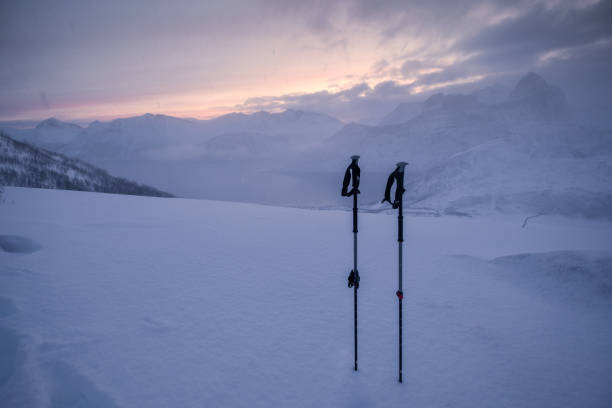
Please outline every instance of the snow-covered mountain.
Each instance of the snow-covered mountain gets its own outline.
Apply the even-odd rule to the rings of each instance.
[[[423,106],[422,102],[405,102],[399,104],[395,109],[384,117],[379,123],[380,126],[391,125],[407,122],[417,116],[422,112]]]
[[[175,118],[170,116],[146,114],[136,117],[116,119],[109,122],[94,122],[80,132],[72,143],[63,146],[60,152],[67,155],[84,159],[97,164],[102,164],[108,160],[128,160],[146,156],[152,152],[172,146],[183,145],[192,145],[198,143],[205,135],[199,122],[195,120]]]
[[[500,84],[493,84],[482,88],[478,89],[470,93],[474,96],[482,103],[487,104],[495,104],[504,102],[508,97],[511,91],[507,86]]]
[[[0,132],[0,185],[9,186],[44,188],[89,191],[122,194],[168,197],[172,195],[151,187],[120,178],[111,176],[104,170],[97,168],[82,161],[74,159],[20,142],[14,140]]]
[[[568,104],[564,92],[558,87],[553,85],[549,85],[542,77],[532,72],[522,77],[509,96],[507,101],[500,105],[506,112],[514,115],[516,119],[532,119],[557,120],[567,119],[569,112]]]
[[[491,85],[468,94],[448,94],[438,93],[431,96],[424,102],[413,102],[401,103],[380,122],[380,126],[399,124],[407,122],[423,114],[436,115],[459,115],[472,114],[481,117],[492,117],[511,120],[566,120],[570,112],[566,98],[562,90],[557,86],[548,84],[545,79],[535,73],[531,72],[521,78],[513,89],[509,90],[503,85]]]
[[[406,199],[411,206],[428,208],[440,212],[465,213],[471,214],[492,211],[517,212],[530,214],[551,213],[612,217],[612,136],[612,131],[568,121],[569,111],[563,92],[535,74],[530,73],[521,79],[503,103],[485,104],[475,95],[434,95],[424,102],[420,114],[404,123],[385,126],[348,125],[330,139],[323,151],[332,162],[346,160],[349,151],[362,154],[362,166],[372,172],[392,171],[394,162],[402,160],[409,161]],[[373,203],[380,195],[379,191],[369,196],[362,196]],[[384,187],[384,177],[380,176],[376,182]],[[333,152],[343,152],[343,157],[334,158]]]
[[[287,110],[281,113],[269,113],[263,111],[248,115],[240,113],[233,113],[209,120],[205,124],[205,130],[207,135],[215,135],[205,143],[194,147],[204,154],[226,158],[232,157],[237,158],[251,157],[266,158],[280,155],[295,154],[321,143],[342,128],[343,123],[333,117],[317,113],[291,110]]]
[[[262,111],[251,114],[233,113],[205,121],[206,133],[213,135],[219,135],[225,133],[253,132],[275,136],[281,135],[302,138],[302,142],[309,143],[320,141],[335,133],[343,126],[342,122],[326,114],[293,110],[290,109],[280,113],[271,113]]]
[[[61,151],[69,145],[75,142],[78,136],[83,130],[83,128],[75,124],[61,121],[55,118],[49,118],[39,123],[33,128],[9,128],[3,129],[4,133],[9,134],[13,139],[21,141],[54,151]]]
[[[266,183],[266,172],[271,169],[282,167],[283,163],[331,136],[343,126],[342,122],[327,115],[311,112],[288,110],[281,113],[258,112],[253,114],[234,113],[208,120],[183,119],[160,115],[147,115],[104,122],[95,122],[75,132],[72,127],[67,127],[69,143],[43,144],[48,148],[66,155],[82,159],[106,169],[112,173],[141,182],[158,186],[163,189],[182,196],[253,201],[260,201],[260,195],[268,189],[276,189],[276,193],[264,193],[265,202],[276,202],[287,195],[283,188],[277,186],[278,176],[272,176],[274,183]],[[45,125],[32,129],[4,129],[7,134],[26,141],[64,140],[45,131]],[[281,185],[287,180],[283,175]],[[269,184],[262,188],[260,182]]]
[[[109,161],[142,159],[168,160],[199,158],[206,156],[240,156],[245,150],[245,145],[260,144],[261,148],[254,149],[269,155],[269,149],[264,147],[278,143],[292,149],[304,149],[331,136],[343,126],[343,122],[324,114],[291,110],[279,113],[258,112],[251,114],[234,113],[207,120],[184,119],[163,115],[146,114],[138,117],[116,119],[109,122],[95,121],[85,128],[52,119],[45,120],[34,129],[20,129],[4,128],[5,133],[16,139],[105,166]],[[212,138],[216,141],[207,144]]]

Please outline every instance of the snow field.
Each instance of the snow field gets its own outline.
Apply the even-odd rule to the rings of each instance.
[[[530,220],[522,229],[523,217],[442,218],[405,216],[404,271],[404,384],[397,384],[397,217],[387,214],[360,214],[359,233],[359,372],[353,372],[353,298],[345,282],[352,265],[351,212],[303,210],[224,202],[150,198],[8,187],[0,211],[0,235],[20,238],[40,249],[30,253],[0,251],[0,406],[226,406],[237,407],[302,406],[306,407],[469,406],[529,407],[558,406],[605,407],[612,401],[611,299],[604,289],[610,273],[612,227],[610,223],[542,217]],[[555,275],[559,265],[583,265],[591,281],[578,283],[576,293],[568,297],[579,274],[568,281]]]

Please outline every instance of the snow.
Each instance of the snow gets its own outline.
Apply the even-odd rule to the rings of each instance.
[[[397,384],[397,263],[396,216],[391,213],[360,213],[359,372],[353,372],[352,291],[345,287],[352,261],[351,212],[320,211],[212,201],[149,198],[51,190],[6,188],[0,210],[0,234],[38,245],[33,253],[0,251],[0,406],[68,406],[227,407],[312,406],[524,407],[563,406],[608,407],[612,398],[612,354],[608,351],[612,340],[610,281],[612,223],[541,215],[526,222],[519,216],[448,217],[405,216],[404,273],[404,384]]]

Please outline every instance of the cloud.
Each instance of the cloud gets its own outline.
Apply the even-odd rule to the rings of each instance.
[[[378,60],[372,65],[372,71],[377,74],[378,73],[379,73],[389,66],[389,62],[386,59],[382,58]]]
[[[484,5],[477,3],[460,3],[447,9],[442,6],[447,2],[435,2],[426,10],[416,10],[410,17],[404,1],[364,2],[357,1],[346,4],[351,17],[372,24],[382,21],[421,18],[420,24],[431,23],[436,18],[442,22],[455,19],[462,28],[469,19],[489,17],[480,24],[470,28],[465,36],[460,36],[433,50],[406,53],[402,58],[382,56],[373,63],[365,79],[381,81],[375,85],[361,83],[337,92],[328,91],[274,96],[259,99],[251,98],[238,108],[249,109],[279,109],[288,108],[324,111],[345,120],[370,120],[400,102],[425,98],[429,92],[416,96],[414,92],[431,91],[458,91],[482,86],[493,81],[515,82],[518,77],[530,70],[540,71],[553,82],[559,82],[580,100],[587,100],[589,95],[599,92],[599,99],[609,99],[600,88],[611,88],[607,79],[612,65],[612,2],[601,2],[587,5],[569,2],[553,3],[514,3],[513,7],[506,7],[503,2]],[[401,78],[417,78],[408,84],[401,82]],[[434,28],[440,32],[446,32],[439,24]],[[458,11],[463,5],[469,11]],[[586,73],[592,78],[583,78]]]
[[[423,66],[423,65],[420,61],[412,59],[406,59],[402,64],[400,70],[404,77],[409,77],[413,76],[418,73],[418,72]]]
[[[322,112],[332,115],[346,122],[358,121],[364,123],[372,124],[376,123],[399,103],[414,98],[411,94],[412,84],[400,84],[394,81],[384,81],[372,88],[367,83],[359,83],[349,88],[335,92],[323,91],[311,93],[293,94],[252,98],[247,99],[244,103],[235,107],[238,110],[252,111],[263,110],[276,110],[291,109]]]
[[[568,7],[563,5],[550,8],[540,4],[529,9],[519,16],[502,20],[500,23],[484,28],[475,34],[459,41],[456,47],[464,51],[499,54],[499,50],[508,50],[509,54],[514,54],[518,51],[528,55],[532,55],[558,48],[588,44],[604,38],[612,37],[612,2],[606,1],[601,1],[593,5],[583,8]]]
[[[511,11],[495,4],[485,15],[492,17],[491,23],[473,27],[467,35],[458,37],[446,47],[415,59],[413,54],[409,54],[401,61],[398,69],[405,78],[417,78],[411,87],[418,91],[440,87],[443,92],[445,87],[460,83],[477,81],[480,77],[490,80],[513,81],[525,72],[533,70],[541,72],[566,88],[577,99],[584,101],[591,95],[591,99],[607,100],[612,92],[611,82],[605,79],[612,70],[612,53],[608,51],[612,46],[612,1],[602,1],[591,4],[581,4],[577,2],[543,3],[519,3]],[[386,5],[391,9],[402,5],[392,2]],[[467,17],[463,16],[457,24],[461,26]],[[445,62],[444,55],[455,56]],[[451,11],[442,20],[455,13]]]
[[[57,0],[51,3],[26,0],[3,4],[0,16],[0,55],[5,63],[0,69],[0,117],[13,118],[13,112],[22,112],[70,107],[113,105],[122,100],[136,112],[143,102],[188,104],[199,98],[212,106],[234,106],[244,110],[293,108],[326,111],[347,120],[371,118],[386,107],[415,97],[412,93],[477,80],[513,79],[532,69],[559,81],[570,81],[577,93],[584,83],[583,95],[608,92],[611,82],[602,80],[609,75],[612,57],[607,40],[612,40],[612,1],[571,0],[473,0],[410,2],[403,0],[340,0],[332,2],[321,0],[238,0],[212,1],[184,0],[174,3],[159,0],[124,2],[117,0],[98,2]],[[329,86],[338,81],[342,90]],[[39,90],[45,92],[47,103],[40,96]],[[597,87],[594,78],[605,83]]]

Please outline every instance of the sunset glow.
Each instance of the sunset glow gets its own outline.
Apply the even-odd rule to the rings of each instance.
[[[251,2],[154,2],[122,4],[110,2],[84,5],[80,2],[44,3],[26,1],[2,5],[1,18],[3,67],[1,73],[0,120],[40,119],[52,116],[83,121],[135,115],[151,112],[185,117],[206,118],[230,112],[301,107],[300,97],[311,99],[319,95],[351,103],[353,98],[407,100],[428,92],[516,76],[532,69],[566,72],[554,67],[557,62],[570,60],[598,42],[610,48],[605,30],[589,38],[569,39],[567,44],[540,39],[536,48],[520,40],[502,56],[494,43],[506,41],[505,32],[521,32],[520,25],[531,20],[554,21],[570,17],[587,22],[596,18],[600,3],[573,2],[520,4],[479,2],[428,7],[383,2],[375,7],[370,2],[346,1],[313,5],[262,0]],[[356,119],[337,112],[332,111],[345,121]],[[556,27],[552,24],[548,31],[555,38]],[[512,54],[517,47],[525,47],[517,56]],[[276,101],[258,106],[257,100]],[[379,93],[392,88],[392,96]]]

